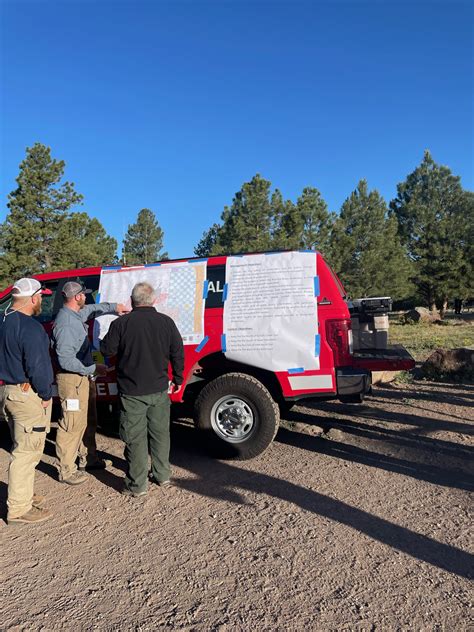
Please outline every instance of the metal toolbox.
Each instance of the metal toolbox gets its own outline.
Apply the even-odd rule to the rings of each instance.
[[[392,307],[392,299],[389,297],[376,297],[370,298],[356,299],[349,302],[349,308],[351,316],[351,321],[353,337],[353,347],[354,351],[371,349],[386,349],[388,346],[388,334],[389,324],[388,313]]]

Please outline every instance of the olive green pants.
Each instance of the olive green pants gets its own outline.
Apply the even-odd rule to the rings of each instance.
[[[7,501],[8,513],[7,519],[18,518],[31,510],[34,490],[35,469],[41,459],[44,449],[46,436],[50,428],[51,412],[52,408],[51,403],[47,408],[43,408],[40,397],[30,387],[27,392],[23,392],[18,385],[0,386],[0,406],[8,423],[13,444],[11,454],[8,477],[8,497]]]
[[[120,395],[120,436],[125,444],[124,454],[127,462],[127,471],[124,485],[131,491],[136,492],[146,491],[148,475],[148,452],[151,457],[151,469],[152,477],[157,481],[161,482],[169,479],[170,475],[169,455],[170,447],[170,402],[168,394],[164,392],[140,396]]]

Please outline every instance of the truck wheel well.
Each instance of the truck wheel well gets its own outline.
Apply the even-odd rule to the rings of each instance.
[[[247,374],[259,380],[267,389],[276,402],[282,401],[283,398],[281,386],[276,376],[273,372],[249,365],[233,361],[227,359],[223,353],[214,353],[200,359],[198,364],[194,368],[194,374],[197,376],[198,380],[187,386],[186,391],[190,385],[194,389],[200,391],[205,384],[219,376],[234,372]]]

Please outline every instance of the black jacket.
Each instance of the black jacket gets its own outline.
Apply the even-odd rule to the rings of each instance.
[[[117,356],[117,379],[120,394],[137,396],[166,391],[168,387],[168,365],[171,361],[174,382],[179,386],[183,381],[184,359],[184,350],[181,336],[174,322],[170,317],[156,311],[154,307],[139,307],[133,309],[131,313],[118,318],[112,322],[109,330],[100,346],[101,352],[106,356]]]

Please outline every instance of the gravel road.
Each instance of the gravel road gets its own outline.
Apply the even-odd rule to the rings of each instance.
[[[182,418],[172,426],[172,464],[177,487],[165,490],[154,486],[145,499],[133,500],[119,495],[124,467],[121,442],[117,437],[101,435],[97,438],[104,457],[112,460],[112,466],[75,489],[57,482],[52,431],[37,476],[36,492],[45,493],[55,519],[37,526],[7,526],[4,522],[9,441],[3,427],[0,449],[1,550],[0,629],[11,631],[128,631],[183,630],[187,631],[388,630],[472,630],[471,578],[474,574],[469,493],[474,487],[472,463],[474,418],[472,403],[474,387],[422,382],[377,388],[362,406],[327,402],[295,407],[286,417],[272,447],[256,460],[244,462],[212,460],[198,442],[190,421]]]

